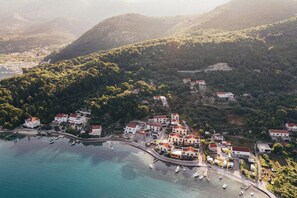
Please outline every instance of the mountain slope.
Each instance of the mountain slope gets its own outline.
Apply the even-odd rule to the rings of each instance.
[[[81,37],[57,54],[53,55],[47,58],[53,59],[54,61],[62,59],[74,58],[74,57],[91,53],[101,50],[106,50],[112,48],[134,43],[147,40],[164,37],[168,35],[168,31],[181,21],[185,17],[165,17],[161,18],[153,17],[149,17],[137,14],[126,14],[124,15],[116,16],[103,21],[81,36]]]

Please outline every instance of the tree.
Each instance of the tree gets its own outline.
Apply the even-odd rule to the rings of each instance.
[[[277,144],[274,144],[272,151],[275,153],[278,153],[279,154],[283,152],[283,145],[279,143],[275,143]]]

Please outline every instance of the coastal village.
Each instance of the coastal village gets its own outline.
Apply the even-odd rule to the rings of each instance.
[[[187,122],[180,117],[179,113],[173,112],[165,115],[153,115],[144,120],[131,120],[123,129],[123,133],[118,138],[132,143],[131,145],[146,151],[153,155],[157,160],[161,160],[178,165],[175,170],[177,174],[181,168],[184,173],[186,166],[193,167],[202,167],[215,168],[230,171],[227,173],[237,177],[243,177],[252,182],[261,182],[266,177],[269,182],[274,176],[274,169],[261,166],[264,159],[263,155],[271,153],[275,144],[279,143],[284,144],[291,141],[290,135],[297,132],[297,124],[293,123],[287,123],[285,129],[269,129],[268,131],[271,141],[269,142],[257,142],[254,146],[234,145],[224,133],[211,132],[200,130],[198,131],[188,126]],[[72,139],[71,144],[73,146],[81,140],[97,140],[104,139],[104,130],[100,124],[90,124],[92,117],[90,110],[82,109],[70,114],[60,113],[56,115],[50,125],[44,126],[38,117],[30,117],[25,120],[23,126],[18,129],[18,133],[29,134],[33,131],[37,135],[45,135],[44,131],[50,131],[54,134],[60,135],[56,138],[51,140],[49,144],[53,144],[58,138],[69,137]],[[185,78],[182,82],[191,87],[190,90],[194,92],[203,92],[207,89],[206,80],[193,80],[189,78]],[[215,93],[216,100],[220,102],[229,101],[236,101],[236,97],[233,93],[219,91]],[[164,108],[170,108],[166,96],[154,96],[153,99],[156,103],[160,102]],[[204,178],[211,180],[207,176],[207,171],[205,174],[196,172],[193,176],[194,178],[199,177],[200,180]],[[223,188],[227,189],[227,184],[224,184]],[[149,167],[154,168],[153,162]],[[45,130],[48,126],[52,130]],[[240,191],[240,196],[245,192]],[[77,140],[75,137],[81,137]],[[220,179],[223,179],[221,174]]]

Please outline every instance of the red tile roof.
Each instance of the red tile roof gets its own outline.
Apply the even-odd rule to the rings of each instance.
[[[162,142],[158,145],[163,146],[165,146],[167,148],[171,148],[172,146],[168,143],[164,143]]]
[[[69,118],[70,117],[75,118],[79,115],[75,114],[70,114]]]
[[[169,136],[171,137],[175,137],[182,138],[182,136],[178,133],[170,133]]]
[[[196,83],[201,84],[205,84],[205,80],[196,80]]]
[[[28,122],[33,122],[39,120],[39,118],[37,117],[31,117],[26,120]]]
[[[65,116],[69,117],[68,116],[67,114],[64,114],[60,113],[62,114],[58,114],[54,117],[58,118],[67,117]]]
[[[95,129],[101,129],[101,125],[92,125],[92,130]]]
[[[214,143],[212,143],[208,145],[210,146],[208,147],[212,148],[216,148],[218,146]]]
[[[187,147],[183,148],[184,153],[185,152],[190,152],[188,151],[194,152],[198,152],[198,149],[196,149],[192,147]]]
[[[158,123],[148,123],[145,125],[157,127],[162,127],[162,125]]]
[[[189,139],[200,139],[199,136],[196,136],[192,134],[190,135],[188,135],[184,138]]]
[[[244,152],[250,152],[250,148],[240,147],[233,146],[232,149],[233,151]]]
[[[270,134],[271,133],[275,133],[288,134],[289,133],[288,130],[284,130],[274,129],[269,129]]]
[[[162,115],[158,116],[153,116],[153,118],[167,118],[169,117],[165,115]]]
[[[287,126],[290,127],[297,127],[297,124],[293,123],[287,123]]]

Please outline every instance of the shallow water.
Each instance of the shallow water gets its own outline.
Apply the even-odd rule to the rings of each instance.
[[[162,198],[171,197],[215,198],[220,197],[237,197],[240,190],[241,183],[224,177],[223,181],[219,181],[217,173],[209,172],[210,183],[205,180],[193,179],[192,176],[198,168],[188,169],[185,174],[181,172],[176,175],[174,171],[176,167],[160,162],[155,163],[154,169],[150,169],[149,165],[154,160],[151,156],[132,147],[118,143],[113,143],[114,151],[109,148],[109,142],[95,145],[78,144],[74,146],[70,146],[68,139],[60,139],[51,145],[49,144],[50,138],[28,138],[26,137],[16,142],[10,141],[0,141],[0,198],[71,198],[107,198],[158,197]],[[252,190],[257,198],[267,197],[254,189],[250,189],[243,197],[249,197]],[[227,183],[228,187],[225,191],[222,188],[223,183]],[[203,168],[197,170],[203,174]]]

